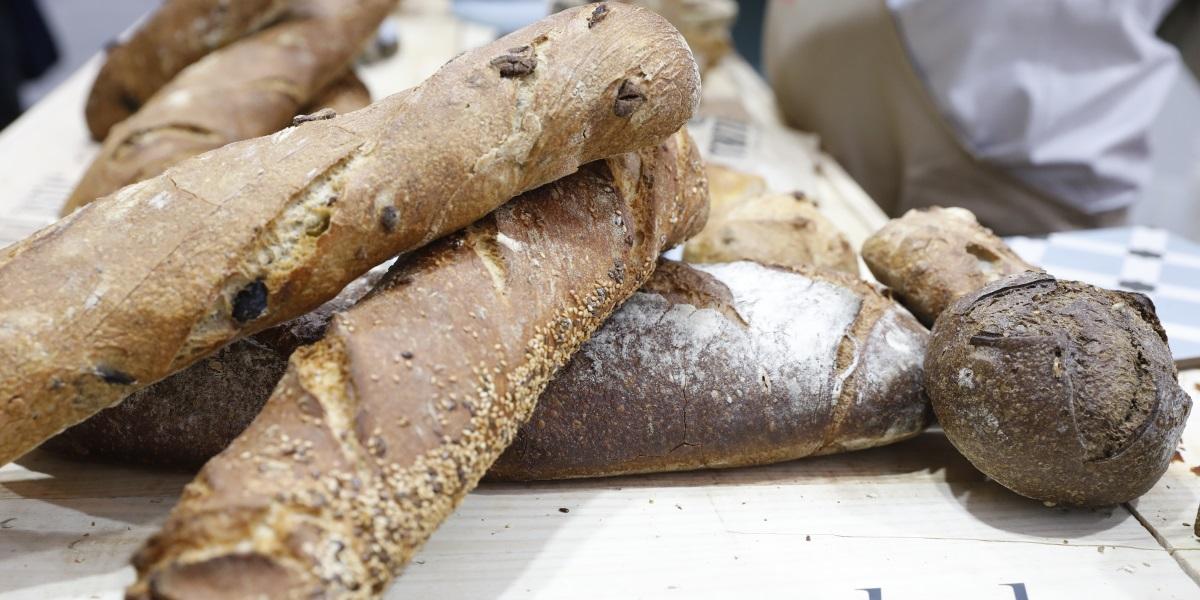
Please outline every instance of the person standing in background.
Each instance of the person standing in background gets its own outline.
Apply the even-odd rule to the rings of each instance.
[[[925,205],[964,206],[1002,236],[1121,224],[1150,176],[1149,128],[1180,71],[1179,51],[1154,35],[1155,31],[1176,0],[1046,0],[1017,2],[984,0],[771,0],[765,22],[764,57],[766,70],[785,116],[792,126],[819,134],[824,144],[891,217]]]
[[[21,84],[25,81],[37,78],[47,71],[59,58],[58,51],[50,32],[35,0],[2,0],[0,4],[0,130],[21,115],[22,109],[19,93]]]

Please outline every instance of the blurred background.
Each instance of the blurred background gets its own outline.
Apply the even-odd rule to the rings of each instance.
[[[1063,186],[1070,188],[1061,197],[1090,186],[1124,185],[1133,190],[1131,196],[1122,187],[1121,198],[1130,197],[1126,222],[1160,227],[1200,240],[1200,90],[1195,73],[1195,57],[1200,56],[1200,2],[1164,0],[1121,3],[1054,0],[1041,6],[1064,5],[1058,14],[1061,37],[1039,45],[1042,52],[1059,54],[1072,48],[1073,34],[1079,37],[1080,54],[1087,51],[1088,37],[1104,32],[1101,21],[1119,22],[1121,35],[1105,35],[1110,46],[1146,47],[1147,41],[1131,30],[1130,20],[1103,13],[1123,4],[1150,20],[1146,30],[1174,52],[1174,62],[1181,65],[1191,60],[1192,68],[1156,68],[1161,74],[1154,90],[1136,95],[1129,88],[1136,85],[1152,86],[1147,77],[1130,77],[1096,96],[1107,101],[1112,109],[1091,107],[1092,117],[1082,118],[1078,106],[1062,120],[1086,128],[1112,120],[1122,120],[1130,131],[1143,115],[1148,119],[1143,132],[1122,133],[1125,137],[1112,142],[1113,156],[1083,157],[1095,161],[1084,169],[1085,175],[1102,173],[1095,181],[1078,181],[1078,165],[1029,174],[1028,164],[1042,152],[1054,152],[1032,132],[1025,140],[1013,135],[998,155],[987,154],[989,149],[975,144],[973,127],[984,128],[1009,123],[1003,119],[990,121],[982,109],[964,114],[981,122],[963,122],[962,102],[976,101],[981,93],[991,93],[995,88],[969,81],[962,73],[944,75],[937,70],[976,67],[989,59],[981,49],[974,65],[967,60],[948,66],[928,54],[952,50],[954,40],[927,42],[930,28],[928,14],[947,2],[931,0],[868,0],[889,9],[899,33],[908,35],[906,50],[913,70],[919,74],[964,146],[984,162],[993,162],[1012,172],[1030,186],[1051,196]],[[5,59],[9,81],[17,81],[17,111],[37,103],[109,42],[158,5],[160,0],[5,0],[0,13],[9,31],[0,33],[0,46],[12,56],[33,53],[34,57],[21,56],[18,70],[13,58]],[[874,182],[875,174],[863,172],[859,162],[875,160],[870,156],[859,156],[836,145],[841,131],[826,131],[805,121],[804,102],[788,99],[782,90],[799,87],[808,95],[837,92],[837,83],[818,70],[823,86],[810,85],[815,78],[811,67],[793,68],[764,65],[764,47],[774,44],[776,55],[788,57],[789,45],[780,42],[778,30],[773,41],[764,23],[803,19],[829,31],[859,17],[844,9],[809,10],[796,5],[852,5],[864,3],[761,1],[728,2],[736,7],[737,17],[731,29],[733,47],[746,63],[769,81],[783,99],[780,104],[789,125],[818,133],[831,152],[892,216],[904,206],[905,198],[887,200],[887,195],[904,195]],[[459,0],[452,2],[454,14],[463,19],[484,23],[501,33],[515,29],[567,3],[538,0]],[[997,20],[996,14],[969,15],[963,5],[1006,5],[1010,3],[962,2],[953,11],[942,6],[945,19],[958,19],[957,29],[987,26],[989,35],[1019,21],[1003,21],[999,29],[986,19]],[[1111,167],[1129,158],[1126,150],[1144,142],[1148,149],[1142,160],[1148,164],[1149,176],[1119,174],[1108,178],[1105,169],[1120,171],[1125,166]],[[849,49],[835,49],[822,57],[836,73],[839,55],[864,57],[860,44]],[[1050,223],[999,231],[1003,233],[1031,233],[1062,228]],[[1089,90],[1077,69],[1068,73],[1067,85]],[[28,11],[40,11],[46,34],[45,45]],[[1153,48],[1134,57],[1143,61],[1162,60],[1163,50]],[[1025,111],[1046,110],[1045,114],[1056,115],[1054,106],[1046,108],[1035,97]],[[1078,207],[1090,199],[1061,198],[1063,204]],[[1104,217],[1080,221],[1089,226],[1106,225]],[[846,45],[854,45],[852,30],[839,34]],[[786,23],[774,27],[806,29],[806,23]],[[996,228],[996,220],[983,209],[981,219]],[[1009,93],[1028,94],[1028,89],[1000,89],[999,94]],[[682,3],[707,10],[704,0]],[[1015,30],[1009,37],[1029,46]],[[1124,100],[1111,100],[1120,93],[1129,95]],[[1144,140],[1131,139],[1135,133],[1144,134]],[[863,141],[862,146],[889,142]],[[790,80],[781,87],[779,78]],[[1028,123],[1038,122],[1035,113]]]

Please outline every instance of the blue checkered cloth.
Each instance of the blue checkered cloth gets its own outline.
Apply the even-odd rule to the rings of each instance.
[[[1007,237],[1006,242],[1025,260],[1041,267],[1056,277],[1081,281],[1102,287],[1145,293],[1152,299],[1168,336],[1176,363],[1191,365],[1200,363],[1200,245],[1160,229],[1140,227],[1124,227],[1055,233],[1045,237]]]

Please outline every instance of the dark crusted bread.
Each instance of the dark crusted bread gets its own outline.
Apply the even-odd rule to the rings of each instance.
[[[1179,386],[1166,337],[1149,299],[1140,294],[1105,290],[1077,282],[1060,281],[1048,275],[1031,273],[1001,279],[958,300],[937,319],[925,365],[925,385],[938,418],[950,441],[983,473],[1019,494],[1051,503],[1096,506],[1126,502],[1146,492],[1163,475],[1176,448],[1192,403]]]
[[[601,476],[759,464],[883,445],[917,435],[927,424],[928,407],[921,388],[921,369],[928,333],[911,315],[872,286],[842,273],[767,267],[750,262],[690,266],[664,261],[648,284],[632,297],[554,378],[515,441],[488,474],[495,479],[544,479]]]

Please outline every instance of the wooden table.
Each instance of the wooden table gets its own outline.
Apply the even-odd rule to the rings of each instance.
[[[936,430],[891,447],[757,468],[527,485],[482,485],[440,529],[389,593],[389,598],[689,598],[772,597],[877,600],[921,599],[1200,598],[1200,545],[1191,528],[1200,498],[1200,418],[1194,414],[1179,459],[1151,492],[1135,502],[1102,510],[1048,508],[1010,493],[975,471]],[[117,598],[134,576],[127,558],[160,525],[191,474],[73,462],[37,451],[0,470],[0,598]],[[0,246],[48,223],[94,151],[82,128],[82,100],[96,67],[93,62],[0,137]],[[487,33],[434,14],[400,21],[404,47],[426,49],[368,69],[365,78],[379,94],[427,76],[449,56],[486,38]],[[879,224],[883,216],[864,207],[861,192],[813,143],[806,161],[816,166],[815,192],[855,239]],[[1183,373],[1183,384],[1196,397],[1200,371]]]

